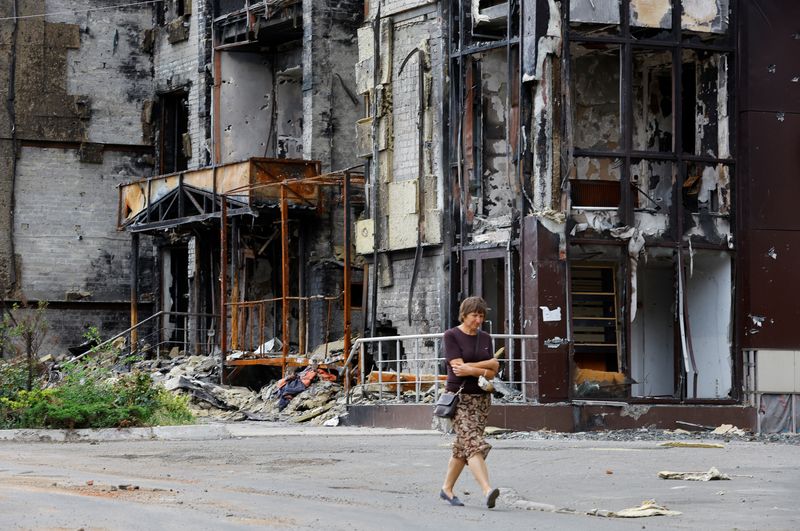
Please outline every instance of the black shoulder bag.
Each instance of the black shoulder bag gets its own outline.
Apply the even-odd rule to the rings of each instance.
[[[463,384],[456,393],[451,393],[445,392],[440,395],[434,407],[434,415],[443,418],[453,418],[459,399],[459,395],[463,389]]]

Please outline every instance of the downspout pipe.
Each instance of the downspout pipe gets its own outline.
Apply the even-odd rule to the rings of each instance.
[[[8,244],[10,259],[8,265],[8,285],[6,289],[10,292],[17,283],[15,263],[14,234],[15,188],[17,164],[17,154],[18,148],[16,126],[15,99],[15,81],[18,33],[18,0],[12,0],[12,23],[13,27],[11,35],[8,86],[8,93],[6,103],[10,126],[10,135],[12,154],[9,190],[9,223],[8,227],[9,235]],[[3,298],[5,293],[0,294]]]
[[[370,311],[370,337],[375,337],[376,332],[378,279],[378,269],[379,265],[378,254],[378,249],[381,235],[380,230],[378,200],[378,186],[380,175],[380,165],[379,161],[377,101],[379,79],[380,53],[381,4],[379,2],[376,13],[372,23],[373,37],[373,83],[371,105],[372,127],[372,158],[370,162],[370,217],[373,221],[372,278],[370,285],[371,296]]]

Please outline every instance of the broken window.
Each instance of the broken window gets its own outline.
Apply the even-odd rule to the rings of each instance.
[[[503,244],[511,238],[512,214],[520,198],[517,150],[519,118],[519,93],[514,89],[519,83],[518,63],[519,58],[518,46],[520,3],[497,0],[473,0],[469,2],[450,2],[451,23],[450,28],[451,86],[450,115],[454,118],[451,130],[451,165],[454,182],[458,182],[458,226],[461,245],[482,244]],[[403,95],[395,93],[398,102]]]
[[[517,3],[506,0],[472,0],[472,35],[473,39],[488,39],[492,40],[503,39],[507,36],[508,14],[509,7],[512,9],[512,22],[516,28],[518,17],[513,16],[517,9]]]
[[[672,152],[673,147],[673,119],[672,110],[673,106],[672,89],[672,54],[668,52],[635,47],[633,53],[633,116],[632,149],[638,151]]]
[[[620,47],[615,45],[573,45],[570,52],[572,63],[572,88],[574,96],[574,144],[576,148],[613,151],[621,148],[620,126],[621,122],[620,107]]]
[[[730,128],[729,118],[731,103],[728,88],[732,73],[729,64],[729,55],[709,52],[689,50],[683,53],[683,103],[684,131],[683,152],[699,156],[726,158],[730,156]]]
[[[617,385],[630,385],[629,396],[718,399],[729,396],[731,385],[731,268],[733,243],[730,221],[733,159],[730,126],[734,40],[730,28],[728,1],[680,0],[598,0],[570,2],[564,51],[569,57],[567,106],[572,159],[567,169],[570,205],[571,314],[576,368],[621,374],[607,377]],[[600,293],[614,293],[614,313],[587,306],[586,297],[601,297]],[[616,350],[611,348],[612,328],[600,326],[600,319],[616,319]],[[601,286],[611,287],[610,278],[617,281],[614,291],[600,291]],[[575,393],[579,387],[587,379],[576,374]],[[594,289],[586,296],[575,284]],[[586,246],[594,246],[596,254],[585,255]]]
[[[674,164],[670,162],[647,160],[640,160],[632,163],[631,170],[631,185],[634,190],[634,197],[633,201],[637,211],[644,211],[652,213],[657,212],[668,215],[672,200],[672,192],[674,184]]]
[[[620,0],[609,0],[577,1],[573,0],[570,4],[570,30],[589,36],[613,36],[619,34],[620,10]]]
[[[215,16],[218,17],[226,14],[235,12],[241,10],[245,8],[247,4],[247,0],[214,0]]]
[[[161,95],[160,99],[161,107],[161,120],[159,149],[160,157],[160,173],[164,174],[182,171],[187,169],[188,154],[192,151],[188,131],[188,107],[187,92],[183,90],[173,92]]]
[[[684,31],[683,36],[685,41],[711,43],[716,42],[727,43],[726,34],[729,28],[729,0],[681,0],[681,27]]]
[[[683,200],[684,210],[693,215],[704,213],[726,216],[730,210],[730,170],[728,166],[723,164],[715,165],[699,163],[687,163],[687,172],[683,184]]]
[[[631,35],[639,40],[648,39],[658,40],[661,39],[668,40],[671,36],[672,20],[672,9],[671,0],[632,0],[630,3],[630,14],[629,18]]]

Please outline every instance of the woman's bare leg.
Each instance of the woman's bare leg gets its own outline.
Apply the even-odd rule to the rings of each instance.
[[[466,463],[464,459],[453,457],[451,456],[448,465],[444,483],[442,489],[446,495],[452,498],[454,494],[453,490],[454,486],[462,471]]]
[[[467,462],[472,473],[483,492],[484,496],[488,495],[492,489],[489,483],[488,469],[483,454],[477,453],[469,458]]]

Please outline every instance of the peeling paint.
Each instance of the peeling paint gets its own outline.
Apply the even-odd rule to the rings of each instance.
[[[573,45],[572,54],[572,65],[575,98],[573,108],[574,137],[573,141],[576,148],[595,149],[617,149],[620,145],[620,113],[619,48],[615,47],[607,50],[591,50],[579,45]]]
[[[648,414],[652,406],[637,404],[639,405],[624,404],[619,414],[623,417],[630,417],[637,421],[642,415]]]
[[[729,0],[682,0],[683,11],[681,23],[683,29],[692,31],[703,32],[724,33],[728,28],[728,24]]]
[[[542,80],[544,63],[548,55],[560,56],[561,46],[561,21],[559,5],[553,0],[548,0],[549,12],[548,24],[546,34],[540,38],[537,43],[537,62],[534,74],[524,73],[522,81],[525,82]]]
[[[579,233],[592,230],[599,234],[610,230],[618,226],[619,220],[617,209],[611,210],[600,210],[598,211],[584,210],[576,212],[572,217],[576,221],[576,225],[571,230],[570,235],[575,236]]]
[[[619,0],[574,0],[570,2],[570,20],[574,22],[581,22],[601,24],[619,24]]]
[[[657,28],[671,28],[671,19],[672,9],[670,0],[631,0],[630,9],[631,25],[635,26]]]
[[[545,346],[550,349],[555,349],[560,347],[560,346],[568,344],[569,340],[557,336],[544,341]]]

